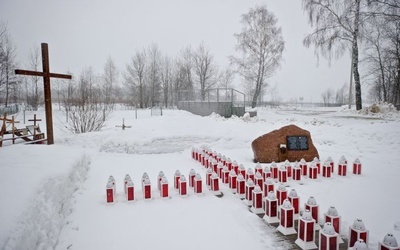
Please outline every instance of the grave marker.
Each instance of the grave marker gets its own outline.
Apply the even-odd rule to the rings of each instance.
[[[339,235],[335,230],[333,226],[330,222],[326,222],[324,225],[322,230],[320,230],[319,235],[319,249],[322,250],[338,250],[339,248],[339,243],[338,241]]]
[[[114,127],[121,127],[123,131],[124,130],[126,129],[124,128],[130,128],[133,126],[126,126],[124,122],[124,118],[123,117],[122,124],[123,125],[117,125]]]
[[[349,247],[354,247],[357,241],[357,240],[362,239],[365,244],[368,245],[369,235],[369,230],[366,229],[364,224],[362,220],[360,219],[356,219],[349,229],[349,242],[348,240]]]
[[[134,200],[134,185],[133,181],[129,179],[127,183],[126,184],[126,196],[128,201],[130,201]]]
[[[300,248],[305,249],[315,249],[318,247],[317,246],[314,241],[315,241],[315,231],[314,226],[315,222],[309,210],[305,210],[303,214],[299,220],[298,227],[298,237],[295,242]]]
[[[279,223],[278,214],[278,200],[275,195],[273,191],[270,191],[265,199],[265,214],[263,218],[266,222],[270,224]]]
[[[161,181],[160,184],[160,196],[163,198],[167,198],[169,197],[169,193],[168,190],[169,192],[168,182],[167,178],[164,176],[163,176]]]
[[[202,180],[200,174],[197,173],[194,178],[194,193],[200,194],[201,192],[202,194]]]
[[[394,235],[389,233],[390,234],[385,235],[383,241],[379,242],[379,246],[378,250],[400,250],[400,248]]]
[[[280,207],[280,223],[277,229],[280,232],[284,235],[289,235],[296,234],[296,230],[294,228],[294,210],[292,205],[288,199],[285,199]]]
[[[262,214],[264,213],[263,206],[263,194],[260,186],[258,185],[256,185],[252,192],[252,206],[250,209],[250,211],[256,214]]]

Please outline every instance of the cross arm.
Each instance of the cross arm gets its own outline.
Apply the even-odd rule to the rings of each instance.
[[[45,75],[45,73],[43,72],[32,71],[28,70],[24,70],[16,69],[15,72],[15,74],[20,75],[38,76],[44,77]],[[72,79],[72,76],[70,75],[54,73],[49,73],[50,77],[66,79]]]
[[[72,77],[73,76],[69,75],[54,73],[50,73],[50,77],[58,78],[67,79],[72,79]]]
[[[16,69],[15,72],[15,74],[20,75],[38,76],[44,77],[42,76],[44,76],[44,73],[42,72],[32,71],[28,70],[24,70]]]

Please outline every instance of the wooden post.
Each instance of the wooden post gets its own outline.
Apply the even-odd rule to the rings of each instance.
[[[50,84],[50,72],[49,61],[48,46],[45,42],[41,44],[42,58],[43,80],[44,86],[45,108],[46,118],[46,122],[47,136],[48,144],[54,144],[53,128],[52,115],[51,89]]]

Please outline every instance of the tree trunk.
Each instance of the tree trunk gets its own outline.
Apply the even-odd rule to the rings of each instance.
[[[394,96],[395,96],[394,99],[393,103],[396,104],[400,104],[400,62],[398,62],[398,67],[396,81],[397,85],[396,83],[396,90],[398,91],[395,91]]]
[[[257,105],[257,100],[260,94],[261,90],[261,83],[257,82],[256,86],[252,100],[252,108],[255,108]]]
[[[355,20],[354,21],[353,42],[352,50],[353,60],[353,70],[355,85],[355,92],[356,110],[361,110],[362,108],[362,103],[361,88],[360,77],[358,69],[358,41],[359,31],[360,5],[360,1],[362,0],[356,0]]]
[[[143,94],[143,88],[142,83],[140,83],[139,88],[139,106],[142,110],[144,101]]]
[[[385,76],[383,63],[382,62],[381,55],[378,47],[379,64],[380,68],[381,78],[382,84],[381,82],[383,94],[383,101],[386,102],[388,101],[388,94],[386,86]]]
[[[251,107],[254,108],[256,107],[257,101],[257,96],[255,92],[252,99],[252,102]]]
[[[9,93],[9,72],[8,61],[6,61],[6,94],[5,107],[9,106],[8,105]]]

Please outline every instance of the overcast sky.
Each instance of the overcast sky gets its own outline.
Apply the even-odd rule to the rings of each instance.
[[[286,45],[282,66],[269,81],[270,86],[277,85],[278,95],[286,100],[303,97],[305,101],[321,101],[321,93],[330,88],[336,90],[349,80],[350,60],[347,54],[341,59],[332,62],[330,67],[324,58],[318,64],[313,48],[305,48],[302,44],[303,37],[312,30],[301,7],[301,0],[269,0],[265,1],[249,0],[33,0],[0,0],[0,18],[7,23],[13,41],[17,48],[17,58],[22,68],[27,66],[28,51],[35,46],[40,48],[40,43],[45,42],[49,44],[50,68],[52,72],[61,73],[70,71],[77,75],[84,67],[91,66],[100,75],[107,57],[111,56],[121,71],[135,51],[146,48],[152,43],[157,43],[161,51],[173,57],[186,45],[197,47],[203,40],[210,49],[219,65],[224,68],[229,63],[228,56],[235,53],[234,48],[236,41],[233,34],[241,31],[240,16],[256,5],[265,4],[278,18]]]

